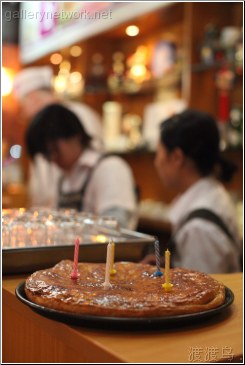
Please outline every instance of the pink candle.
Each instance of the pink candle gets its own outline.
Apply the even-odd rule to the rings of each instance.
[[[74,257],[74,263],[73,272],[71,274],[71,279],[76,280],[78,277],[78,263],[79,249],[80,241],[78,237],[75,242]]]

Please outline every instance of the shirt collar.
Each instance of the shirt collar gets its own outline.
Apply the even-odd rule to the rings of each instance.
[[[86,166],[87,167],[93,167],[101,156],[101,153],[97,151],[88,148],[83,151],[83,152],[80,156],[76,164],[77,165],[80,167]]]
[[[178,224],[183,217],[188,213],[199,206],[204,194],[208,192],[210,188],[215,182],[214,178],[210,177],[206,177],[200,179],[182,194],[173,201],[171,208],[169,217],[172,224]]]
[[[79,171],[84,168],[91,168],[96,164],[98,160],[101,156],[101,153],[90,148],[88,148],[83,151],[78,159],[72,169],[72,171],[70,171],[68,175],[71,176]]]

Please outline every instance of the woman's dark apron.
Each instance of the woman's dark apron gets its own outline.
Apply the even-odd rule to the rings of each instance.
[[[74,192],[66,193],[62,192],[61,188],[62,186],[63,181],[63,177],[61,178],[59,182],[58,193],[58,208],[77,209],[75,210],[81,211],[83,210],[84,200],[84,196],[89,183],[93,174],[95,170],[98,166],[101,161],[105,158],[109,156],[107,155],[102,155],[98,160],[94,166],[88,171],[88,174],[80,190]]]

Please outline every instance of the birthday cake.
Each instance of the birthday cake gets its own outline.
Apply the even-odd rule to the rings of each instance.
[[[169,275],[173,288],[167,292],[162,286],[164,282],[164,276],[154,277],[155,267],[150,265],[122,262],[115,263],[116,274],[111,276],[109,289],[104,287],[105,273],[105,264],[99,263],[78,263],[78,279],[73,281],[70,277],[73,270],[73,262],[69,260],[63,260],[52,268],[35,272],[25,282],[25,292],[29,300],[39,305],[56,310],[86,315],[117,317],[159,317],[200,312],[215,308],[223,304],[225,299],[225,286],[206,274],[181,268],[171,269]]]

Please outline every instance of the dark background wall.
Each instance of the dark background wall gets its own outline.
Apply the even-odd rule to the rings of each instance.
[[[3,31],[2,38],[2,43],[4,44],[8,43],[9,44],[18,44],[18,39],[19,31],[18,33],[19,20],[17,16],[20,7],[20,3],[18,2],[14,3],[10,2],[3,2],[2,5],[2,33]],[[12,16],[10,21],[6,15],[10,15],[10,11],[14,16],[15,14],[15,17]]]

